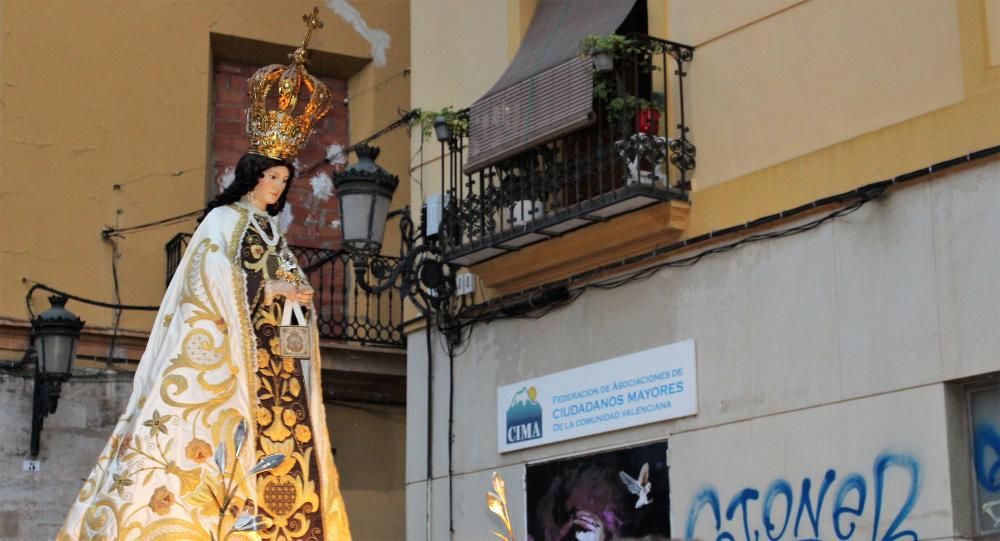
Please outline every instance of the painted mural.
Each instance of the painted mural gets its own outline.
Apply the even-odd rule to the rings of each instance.
[[[528,541],[601,541],[622,540],[665,541],[670,538],[668,481],[666,441],[642,446],[528,466],[526,475],[527,487]]]

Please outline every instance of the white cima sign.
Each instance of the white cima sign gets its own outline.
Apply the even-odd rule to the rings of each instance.
[[[500,387],[497,394],[498,452],[506,452],[696,414],[697,410],[697,384],[694,340],[691,339]]]

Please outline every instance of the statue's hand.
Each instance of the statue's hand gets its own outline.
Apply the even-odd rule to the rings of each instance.
[[[283,280],[268,280],[264,286],[264,297],[263,302],[266,306],[272,304],[277,297],[289,298],[297,300],[298,294],[298,289],[295,285]]]
[[[296,294],[295,298],[300,304],[304,306],[308,306],[312,302],[313,298],[314,291],[308,284],[303,284],[298,286],[296,290]]]

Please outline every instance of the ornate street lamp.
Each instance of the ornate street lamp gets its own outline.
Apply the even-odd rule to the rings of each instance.
[[[398,177],[389,173],[375,163],[380,151],[377,147],[362,145],[356,149],[359,161],[338,174],[334,182],[341,208],[343,244],[349,252],[378,255],[380,251],[390,204],[393,194],[399,183]]]
[[[423,229],[415,234],[409,208],[405,207],[399,211],[402,253],[398,261],[379,256],[389,209],[393,193],[399,182],[398,178],[375,163],[380,149],[366,145],[359,145],[355,150],[359,160],[336,176],[334,184],[340,204],[343,229],[343,245],[351,254],[357,284],[368,293],[377,294],[391,287],[399,289],[426,315],[439,310],[454,291],[454,274],[450,266],[443,262],[438,235],[426,235],[426,219],[422,221]]]
[[[53,295],[48,298],[52,307],[40,314],[31,321],[35,362],[32,426],[30,449],[31,456],[36,457],[39,451],[40,437],[44,418],[55,411],[61,390],[61,384],[70,377],[77,341],[84,323],[81,319],[65,308],[68,297],[61,295]]]

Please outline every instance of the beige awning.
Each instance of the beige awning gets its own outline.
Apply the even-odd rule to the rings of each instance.
[[[476,171],[531,147],[593,122],[592,72],[590,59],[579,57],[579,44],[588,34],[605,35],[616,31],[628,15],[636,0],[541,0],[520,47],[511,64],[490,90],[470,107],[470,137],[468,161],[465,167],[466,172]]]

